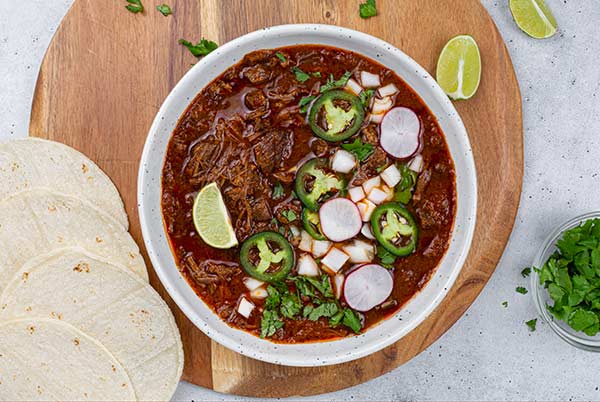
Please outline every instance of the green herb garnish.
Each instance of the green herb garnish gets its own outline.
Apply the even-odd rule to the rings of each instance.
[[[299,112],[303,114],[308,112],[308,107],[309,109],[311,103],[316,97],[317,96],[311,95],[304,97],[300,99],[299,104]]]
[[[367,109],[373,96],[375,91],[372,89],[367,89],[365,90],[364,90],[359,94],[359,98],[364,108]]]
[[[348,308],[344,308],[344,316],[342,321],[343,325],[344,325],[350,328],[356,333],[360,333],[362,326],[360,319],[357,314],[357,313],[352,310]]]
[[[377,249],[377,256],[379,257],[381,265],[387,268],[393,268],[396,260],[396,256],[391,253],[382,246],[378,244]]]
[[[373,145],[368,143],[362,143],[357,137],[353,143],[342,144],[341,146],[343,149],[353,153],[357,157],[359,161],[363,161],[369,157],[374,151]]]
[[[332,89],[343,87],[344,87],[352,75],[351,71],[346,71],[339,80],[335,80],[332,73],[330,75],[326,83],[320,87],[320,92],[322,93]]]
[[[289,223],[290,222],[294,221],[297,219],[297,215],[294,210],[289,209],[291,210],[285,210],[281,212],[281,215],[287,219]]]
[[[412,197],[413,191],[417,181],[417,173],[409,169],[407,165],[400,165],[399,168],[401,175],[401,181],[396,185],[395,189],[395,193],[394,197],[395,201],[399,202],[403,204],[408,204]]]
[[[531,272],[531,268],[529,267],[527,267],[525,268],[521,271],[522,278],[523,277],[525,278],[529,276]]]
[[[515,291],[521,294],[527,294],[528,292],[528,291],[525,287],[519,286],[517,287],[516,287]]]
[[[529,328],[531,332],[535,331],[536,330],[537,318],[529,320],[525,323]]]
[[[326,302],[311,310],[308,316],[308,320],[315,321],[322,317],[326,317],[328,318],[332,317],[337,313],[339,309],[336,303],[330,302]]]
[[[281,302],[280,311],[282,315],[288,318],[294,318],[298,314],[299,314],[302,309],[302,304],[299,298],[296,294],[290,293],[288,292],[281,297]]]
[[[272,193],[272,199],[276,200],[282,198],[285,194],[284,189],[281,183],[279,182],[277,182],[274,187]]]
[[[142,5],[141,0],[127,0],[128,3],[131,3],[125,7],[127,10],[133,13],[142,13],[144,10],[143,3]]]
[[[297,67],[293,67],[292,70],[293,74],[294,73],[297,80],[302,83],[310,79],[310,75],[306,73],[299,68]]]
[[[180,39],[179,43],[183,45],[196,57],[202,57],[207,55],[213,51],[218,48],[218,44],[212,41],[207,40],[203,38],[195,45],[184,39]]]
[[[284,324],[276,310],[272,310],[264,309],[261,322],[261,338],[271,337],[276,331],[284,326]]]
[[[161,4],[163,5],[159,5],[155,8],[164,16],[168,16],[172,14],[172,11],[169,5],[165,4]]]
[[[276,52],[275,55],[282,63],[285,63],[287,60],[285,56],[280,52]]]
[[[502,302],[502,306],[505,308],[509,307],[508,306],[508,302],[507,301],[503,301],[505,302]]]
[[[318,72],[312,72],[312,75],[315,77],[320,78],[321,76],[321,72],[317,71]]]
[[[359,7],[359,13],[361,18],[365,19],[376,16],[377,15],[376,2],[375,0],[366,0],[366,2],[365,3],[361,3]]]

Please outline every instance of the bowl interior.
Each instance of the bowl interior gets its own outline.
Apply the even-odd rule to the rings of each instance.
[[[399,50],[379,39],[356,31],[328,25],[286,25],[256,31],[227,43],[196,64],[182,79],[168,97],[159,111],[151,128],[142,156],[138,184],[138,198],[141,224],[146,247],[158,276],[175,302],[196,326],[216,341],[237,352],[257,359],[279,364],[298,366],[313,366],[339,363],[359,358],[379,350],[401,338],[423,321],[443,299],[458,275],[467,255],[474,231],[477,199],[475,168],[467,133],[456,110],[432,77],[419,65]],[[191,101],[209,82],[248,53],[255,50],[297,44],[319,44],[337,47],[357,52],[378,62],[393,70],[415,90],[435,115],[444,133],[455,164],[458,196],[456,218],[448,251],[428,283],[400,312],[360,335],[333,341],[301,344],[276,344],[230,327],[214,314],[194,292],[179,272],[167,240],[161,214],[161,175],[167,145],[173,129]]]
[[[531,286],[535,303],[539,313],[557,335],[567,342],[582,349],[600,352],[600,334],[595,336],[588,336],[583,332],[575,331],[564,321],[556,319],[545,306],[555,304],[548,292],[540,282],[537,272],[532,269],[531,282]],[[556,246],[557,242],[565,231],[578,226],[585,221],[589,219],[600,218],[600,210],[574,218],[561,225],[550,234],[544,243],[542,248],[534,260],[533,267],[541,268],[552,254],[557,250]]]

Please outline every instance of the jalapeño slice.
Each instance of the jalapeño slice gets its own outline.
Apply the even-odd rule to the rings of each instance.
[[[378,242],[388,251],[393,254],[400,257],[409,255],[416,249],[418,237],[418,228],[416,223],[410,212],[399,203],[391,202],[378,206],[373,212],[371,218],[371,225],[373,233]]]
[[[317,98],[311,108],[308,118],[309,124],[314,133],[325,140],[332,142],[342,141],[354,135],[360,128],[364,120],[365,112],[359,97],[343,90],[332,90],[324,93]]]
[[[308,208],[304,208],[302,212],[302,219],[304,228],[309,235],[316,240],[327,240],[326,236],[322,232],[321,228],[319,215],[317,212],[309,210]]]
[[[296,175],[295,184],[295,190],[298,197],[307,208],[313,211],[317,211],[320,203],[340,192],[346,191],[346,179],[327,169],[327,160],[315,158],[307,162],[301,166]]]
[[[295,257],[292,247],[285,237],[275,232],[266,231],[254,235],[245,240],[240,249],[240,262],[245,271],[254,278],[267,282],[277,282],[285,279],[293,268],[295,261]]]

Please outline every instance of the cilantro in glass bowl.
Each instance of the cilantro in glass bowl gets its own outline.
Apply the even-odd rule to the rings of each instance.
[[[582,349],[600,352],[600,212],[593,212],[569,220],[551,233],[534,262],[531,278],[531,286],[538,311],[555,333],[567,342]]]

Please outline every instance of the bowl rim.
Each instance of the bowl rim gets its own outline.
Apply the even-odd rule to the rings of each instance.
[[[594,218],[600,218],[600,210],[582,214],[566,220],[548,234],[533,261],[530,282],[533,295],[534,303],[539,314],[553,331],[557,335],[565,342],[580,349],[593,352],[600,352],[600,334],[593,339],[582,332],[578,332],[572,329],[568,330],[559,325],[559,320],[554,318],[545,306],[543,296],[548,292],[539,281],[539,276],[533,267],[540,267],[544,265],[548,257],[556,248],[556,243],[562,236],[565,231],[578,226],[585,221]]]
[[[267,30],[273,35],[299,35],[307,31],[318,30],[320,34],[337,37],[341,34],[363,42],[374,44],[414,70],[416,75],[431,88],[427,89],[431,96],[449,116],[449,124],[455,125],[458,139],[463,145],[464,153],[457,156],[464,159],[466,183],[464,190],[469,198],[470,209],[468,210],[460,247],[456,251],[455,262],[449,275],[444,280],[435,296],[406,328],[393,334],[382,335],[342,354],[321,358],[297,353],[292,356],[282,354],[290,346],[301,347],[318,344],[325,345],[361,337],[394,318],[401,320],[402,309],[360,335],[328,341],[293,344],[284,344],[267,341],[249,334],[261,342],[268,342],[271,346],[268,351],[259,351],[231,339],[218,331],[209,323],[202,320],[168,276],[154,251],[153,238],[149,225],[149,219],[145,219],[150,207],[145,205],[144,190],[148,180],[144,162],[148,160],[152,150],[153,141],[158,134],[158,127],[165,112],[177,96],[177,92],[188,85],[195,71],[219,58],[220,52],[214,52],[205,57],[187,72],[170,92],[157,113],[148,134],[141,157],[138,178],[138,200],[139,218],[145,245],[152,264],[160,280],[175,303],[194,325],[215,341],[228,348],[241,354],[266,362],[291,366],[306,367],[338,364],[358,359],[376,352],[396,342],[417,327],[430,316],[448,294],[466,261],[472,242],[476,223],[477,203],[477,178],[473,155],[466,129],[458,113],[450,100],[430,74],[419,64],[403,52],[386,41],[365,33],[340,26],[321,24],[289,24],[263,28],[238,37],[220,47],[221,53],[232,50],[241,43],[260,40]],[[416,294],[423,293],[430,284],[442,265],[452,247],[451,243],[449,248],[425,286]],[[450,242],[454,240],[461,195],[457,191],[456,212],[452,236]],[[457,155],[451,154],[456,164]],[[361,54],[361,52],[349,48],[348,50]],[[213,316],[222,321],[211,309]],[[229,327],[246,334],[243,330]],[[438,121],[441,116],[433,114]],[[265,45],[264,48],[277,47]],[[431,106],[422,99],[429,108]],[[160,212],[161,222],[163,217]]]

